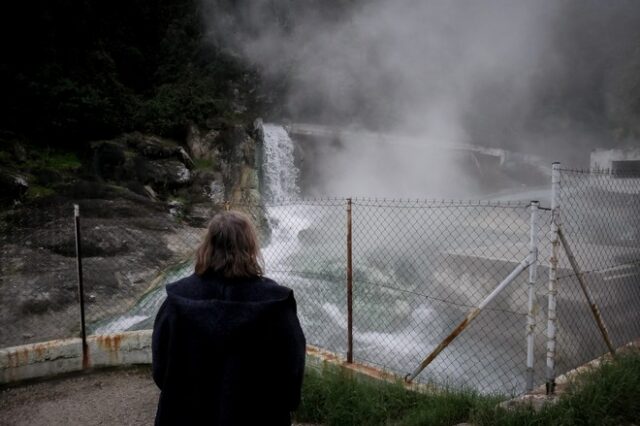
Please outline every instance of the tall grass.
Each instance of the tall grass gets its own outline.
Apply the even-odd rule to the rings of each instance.
[[[600,368],[581,374],[570,385],[568,392],[562,396],[557,404],[545,406],[538,414],[524,408],[516,411],[496,410],[484,408],[475,410],[470,419],[479,426],[488,425],[589,425],[628,425],[640,423],[640,350],[617,355],[615,360],[603,363]]]
[[[391,384],[356,376],[336,368],[326,368],[322,371],[310,369],[306,373],[301,404],[295,415],[296,422],[327,425],[387,425],[396,426],[439,425],[455,425],[462,422],[470,422],[477,426],[494,425],[627,425],[640,423],[640,350],[617,356],[614,361],[604,363],[600,368],[578,376],[556,405],[548,405],[537,413],[528,408],[509,410],[495,407],[502,398],[497,396],[483,396],[473,391],[453,390],[430,394],[418,393],[406,390],[400,383]]]
[[[310,369],[306,373],[301,404],[295,416],[297,422],[331,425],[407,425],[450,425],[460,423],[466,419],[472,409],[486,403],[497,403],[498,399],[483,397],[472,391],[454,391],[429,395],[406,390],[401,383],[392,384],[361,377],[356,377],[342,370],[334,368],[326,368],[322,372]]]

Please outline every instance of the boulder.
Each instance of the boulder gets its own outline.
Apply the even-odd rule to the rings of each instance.
[[[182,186],[189,184],[191,179],[190,168],[194,167],[192,159],[183,148],[174,142],[156,137],[134,133],[125,135],[113,140],[95,142],[91,144],[94,155],[94,169],[97,175],[104,179],[119,182],[138,181],[144,185],[152,184],[158,187],[170,188]]]
[[[170,159],[168,160],[155,160],[151,161],[139,160],[137,170],[139,180],[146,184],[151,184],[163,187],[178,187],[189,183],[191,179],[191,174],[188,168],[180,161]]]
[[[123,138],[127,145],[135,150],[139,154],[146,158],[154,160],[161,159],[178,159],[189,167],[193,167],[193,161],[187,152],[176,142],[158,137],[153,135],[146,135],[137,132],[125,135],[124,134]]]
[[[212,217],[217,213],[223,209],[223,205],[221,204],[201,203],[203,204],[196,204],[192,206],[188,215],[186,218],[189,224],[189,225],[200,228],[205,228],[208,224]]]
[[[218,204],[222,204],[224,202],[225,188],[223,183],[218,181],[211,181],[207,189],[208,189],[207,195],[211,201]]]
[[[220,153],[216,144],[216,141],[221,132],[215,130],[201,131],[195,124],[191,124],[188,129],[187,140],[187,146],[193,158],[200,159],[204,159],[216,163],[219,161]]]
[[[130,179],[134,177],[134,173],[131,172],[130,168],[129,161],[133,154],[127,149],[125,144],[118,140],[106,141],[95,142],[90,145],[93,152],[93,165],[95,173],[103,179],[115,180]]]

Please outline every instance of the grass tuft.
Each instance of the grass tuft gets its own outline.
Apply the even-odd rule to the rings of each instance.
[[[75,171],[80,168],[82,164],[74,152],[57,152],[46,150],[45,152],[37,153],[28,165],[32,168],[37,168],[61,171],[68,171],[70,172]]]
[[[297,422],[330,425],[395,425],[399,426],[420,425],[449,425],[461,422],[468,417],[470,410],[478,404],[478,399],[493,399],[480,396],[471,391],[445,392],[431,395],[423,394],[406,390],[401,383],[390,384],[361,376],[356,376],[340,369],[328,367],[320,371],[309,369],[306,374],[303,389],[302,402],[295,416]]]

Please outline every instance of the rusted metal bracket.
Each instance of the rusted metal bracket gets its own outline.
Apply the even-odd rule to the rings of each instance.
[[[558,232],[558,236],[568,258],[570,264],[575,274],[591,310],[598,327],[611,354],[615,356],[615,350],[610,339],[608,331],[603,320],[599,309],[597,305],[593,300],[586,284],[585,278],[578,265],[576,259],[566,238],[562,227],[559,227]]]
[[[512,282],[526,269],[535,261],[531,253],[527,258],[522,261],[482,302],[470,311],[462,322],[434,349],[420,364],[413,372],[405,376],[405,380],[408,384],[415,379],[459,334],[463,331],[498,294]]]

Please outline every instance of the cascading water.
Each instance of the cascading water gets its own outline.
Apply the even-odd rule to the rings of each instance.
[[[344,249],[339,245],[344,242],[339,239],[328,244],[335,256],[332,266],[318,261],[318,253],[327,250],[327,243],[314,244],[304,240],[304,232],[317,232],[318,223],[326,222],[335,223],[334,229],[341,231],[342,209],[336,209],[332,212],[319,212],[317,207],[303,203],[290,203],[291,200],[298,200],[300,192],[297,182],[299,174],[294,161],[294,144],[284,127],[276,124],[263,124],[263,162],[262,167],[264,196],[266,200],[266,211],[271,233],[270,243],[262,250],[265,262],[266,274],[282,284],[294,289],[299,300],[305,303],[299,303],[299,314],[309,343],[340,352],[344,352],[346,331],[346,306],[344,302],[344,271],[340,266],[343,262]],[[332,333],[327,333],[327,324],[332,324]]]
[[[269,245],[263,249],[263,255],[265,259],[267,268],[275,268],[283,257],[292,250],[291,243],[295,241],[299,232],[309,225],[309,221],[304,217],[295,215],[291,216],[287,211],[274,204],[278,201],[297,199],[300,192],[297,182],[298,172],[294,162],[294,145],[285,128],[275,124],[263,124],[263,161],[262,165],[263,185],[263,195],[267,201],[267,217],[272,233],[272,237]]]
[[[288,199],[297,198],[300,192],[297,183],[299,172],[294,162],[294,145],[285,128],[279,125],[273,124],[263,124],[263,131],[264,138],[263,143],[263,161],[262,168],[265,192],[264,196],[271,201],[284,198]]]

